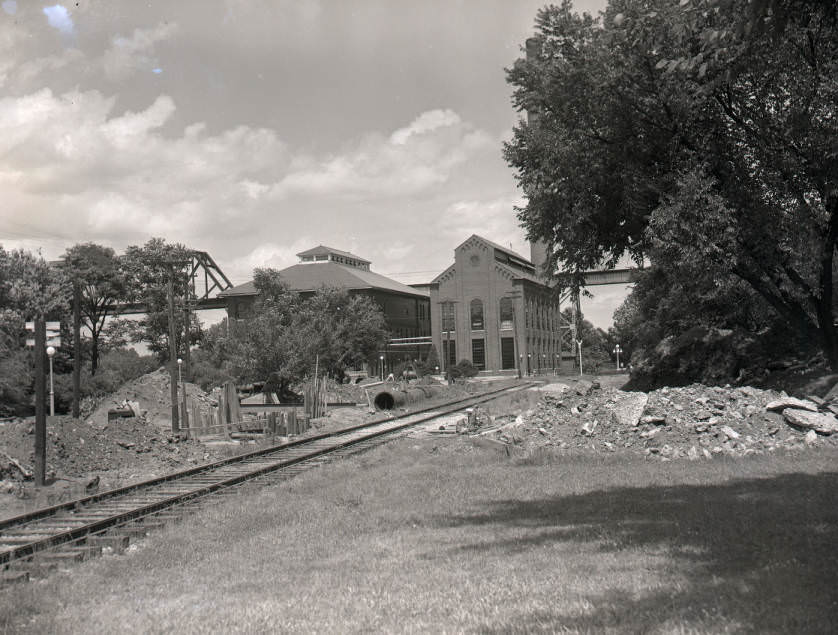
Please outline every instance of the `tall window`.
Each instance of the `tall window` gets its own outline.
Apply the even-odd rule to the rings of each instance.
[[[455,331],[455,319],[454,302],[441,302],[442,331]]]
[[[471,330],[480,330],[484,329],[483,304],[480,299],[475,299],[470,302]]]
[[[505,297],[500,300],[499,306],[500,314],[500,329],[509,329],[513,328],[513,302],[511,298]]]
[[[479,370],[485,370],[486,366],[485,361],[485,343],[484,339],[472,339],[472,362],[475,368]]]

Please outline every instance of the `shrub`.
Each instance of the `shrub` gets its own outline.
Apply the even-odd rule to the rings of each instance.
[[[208,391],[214,387],[219,386],[228,380],[236,382],[236,378],[229,367],[229,364],[222,362],[220,365],[214,362],[212,355],[208,352],[201,350],[197,350],[192,353],[191,364],[189,377],[191,382],[199,385],[203,390]]]
[[[478,371],[469,360],[463,359],[449,369],[450,375],[453,379],[475,377],[478,373]]]

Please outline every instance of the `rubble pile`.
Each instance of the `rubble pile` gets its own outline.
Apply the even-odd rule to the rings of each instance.
[[[131,409],[136,417],[159,429],[165,429],[171,427],[170,381],[168,372],[164,367],[158,370],[144,375],[123,385],[118,391],[99,401],[97,407],[86,419],[88,424],[101,429],[107,425],[110,411]],[[182,382],[188,396],[208,405],[217,405],[217,400],[203,391],[198,385],[187,382]]]
[[[47,470],[55,476],[74,478],[105,471],[132,472],[153,462],[159,473],[201,462],[210,458],[205,448],[197,442],[179,442],[140,419],[119,419],[100,429],[68,416],[49,417],[47,429]],[[31,419],[21,419],[0,425],[0,446],[4,451],[0,458],[0,464],[9,463],[3,455],[15,461],[31,476],[34,459],[34,424]],[[5,478],[10,479],[16,476],[8,470],[4,470]]]
[[[798,400],[778,392],[748,387],[711,387],[695,384],[687,387],[663,388],[649,393],[625,392],[611,388],[600,389],[597,383],[580,382],[573,387],[554,383],[534,407],[519,415],[493,418],[479,412],[458,422],[457,431],[529,451],[545,447],[568,452],[632,452],[663,460],[711,458],[718,455],[742,456],[817,445],[838,445],[838,422],[828,403],[816,399]]]

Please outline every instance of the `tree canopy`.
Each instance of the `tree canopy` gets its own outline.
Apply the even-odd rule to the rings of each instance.
[[[797,331],[818,342],[832,366],[838,368],[838,344],[834,324],[834,255],[838,230],[838,18],[834,3],[764,0],[756,4],[743,0],[611,0],[600,18],[573,13],[570,2],[541,9],[527,54],[508,71],[515,106],[530,116],[519,123],[504,151],[528,202],[518,213],[531,239],[542,239],[550,245],[551,269],[560,268],[562,284],[582,287],[582,271],[604,264],[612,265],[624,255],[719,285],[743,283]]]
[[[191,249],[179,243],[167,243],[163,238],[152,238],[141,246],[128,246],[121,260],[121,266],[125,276],[126,300],[144,306],[147,312],[139,319],[125,319],[112,322],[108,334],[122,332],[133,343],[144,342],[162,363],[169,359],[168,283],[171,272],[173,278],[173,290],[176,308],[174,318],[178,353],[183,355],[185,338],[186,318],[182,309],[187,293],[188,278],[185,272],[191,257]],[[196,343],[200,337],[200,325],[194,312],[190,312],[189,331],[190,344]]]
[[[260,292],[251,317],[228,328],[212,327],[205,338],[204,347],[217,365],[228,368],[230,373],[242,381],[269,381],[278,386],[285,386],[314,375],[316,365],[319,372],[342,380],[346,369],[367,361],[381,350],[387,336],[386,324],[381,310],[371,298],[332,288],[322,288],[309,297],[303,297],[288,288],[276,270],[258,268],[254,273],[255,286]]]
[[[92,243],[85,243],[75,245],[67,249],[64,256],[66,274],[79,290],[81,319],[91,333],[91,374],[96,374],[99,356],[99,340],[108,317],[115,315],[117,306],[126,295],[125,277],[118,258],[113,249]]]

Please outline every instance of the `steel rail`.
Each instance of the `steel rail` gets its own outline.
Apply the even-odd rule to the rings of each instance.
[[[530,382],[501,388],[389,418],[377,420],[267,448],[116,489],[35,511],[3,521],[0,525],[0,544],[23,543],[18,546],[0,551],[0,566],[58,545],[78,541],[88,536],[162,511],[275,471],[303,463],[434,419],[457,410],[527,388]],[[34,540],[25,539],[27,530],[34,537],[50,527],[38,530],[37,522],[53,518],[56,531]],[[109,508],[105,501],[149,490],[144,500],[115,501]],[[154,491],[153,487],[169,483],[176,487],[179,480],[182,484],[171,491]],[[241,470],[228,475],[221,471],[241,463]],[[23,532],[18,539],[7,534],[10,528]],[[81,512],[69,517],[58,517],[60,511]],[[318,443],[330,439],[338,442],[316,447]],[[203,480],[189,478],[207,473]],[[88,506],[102,502],[102,509]],[[294,454],[294,450],[303,450],[302,454]],[[29,529],[28,524],[35,522],[36,526]],[[75,527],[68,526],[79,522],[84,523]],[[349,437],[342,441],[337,437]]]

